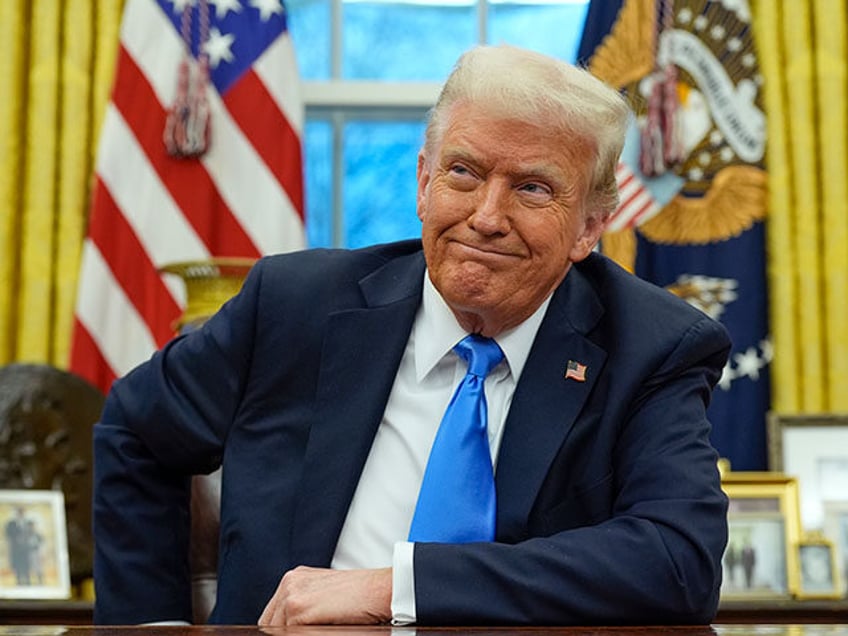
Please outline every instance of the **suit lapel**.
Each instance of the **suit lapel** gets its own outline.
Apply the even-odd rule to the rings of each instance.
[[[496,481],[498,508],[497,539],[510,542],[525,538],[528,516],[551,463],[569,434],[605,362],[606,352],[585,337],[603,313],[603,308],[594,290],[581,273],[573,266],[565,281],[555,293],[535,340],[515,392],[506,423],[498,459]],[[586,366],[585,382],[564,377],[569,359]]]
[[[365,302],[363,307],[343,310],[330,316],[320,362],[321,371],[317,388],[314,419],[305,453],[301,483],[295,515],[292,548],[292,562],[318,566],[329,566],[351,500],[378,427],[420,302],[424,269],[423,257],[418,254],[396,259],[359,282]]]

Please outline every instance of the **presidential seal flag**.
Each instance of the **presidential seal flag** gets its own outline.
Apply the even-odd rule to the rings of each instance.
[[[183,283],[176,277],[163,274],[161,269],[176,262],[205,262],[216,257],[255,259],[262,255],[304,247],[301,141],[303,113],[294,54],[282,0],[127,0],[122,20],[114,86],[101,132],[88,234],[84,244],[76,310],[70,369],[104,390],[117,378],[151,355],[174,335],[175,323],[185,303]]]
[[[637,275],[669,289],[727,326],[735,345],[707,413],[713,426],[713,443],[735,470],[762,470],[767,468],[765,423],[769,402],[768,369],[772,353],[768,333],[764,233],[763,220],[766,214],[765,125],[760,77],[752,34],[750,9],[746,0],[592,0],[579,56],[596,75],[625,91],[635,112],[618,171],[621,201],[602,240],[602,250]]]

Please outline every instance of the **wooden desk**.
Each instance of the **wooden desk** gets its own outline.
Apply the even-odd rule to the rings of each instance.
[[[719,623],[797,623],[801,624],[820,623],[848,624],[848,599],[840,600],[779,600],[757,601],[722,601],[718,614],[714,622]]]
[[[0,600],[0,626],[5,625],[91,625],[93,616],[93,603],[88,601],[64,600],[5,600]]]
[[[147,627],[35,626],[0,626],[0,636],[234,636],[848,636],[848,625],[800,624],[729,624],[712,626],[602,627],[542,628],[436,628],[349,627],[345,626],[321,627],[261,628],[250,626],[151,626]]]
[[[713,624],[810,624],[815,623],[848,624],[848,599],[833,601],[764,601],[758,602],[744,601],[722,602]],[[41,625],[48,624],[71,625],[91,625],[94,607],[90,601],[48,601],[0,600],[0,625]]]
[[[807,624],[814,623],[848,624],[848,599],[833,601],[742,601],[722,602],[714,624],[764,624],[787,623]],[[40,625],[49,624],[72,625],[90,625],[92,621],[93,607],[91,602],[83,601],[48,601],[0,600],[0,625]]]

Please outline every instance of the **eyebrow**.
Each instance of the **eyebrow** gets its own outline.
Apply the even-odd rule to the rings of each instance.
[[[541,164],[537,163],[524,166],[520,166],[515,170],[510,170],[511,175],[523,178],[530,177],[538,177],[549,181],[566,182],[571,180],[566,177],[564,172],[554,169],[548,164]],[[460,147],[448,147],[443,150],[441,160],[445,162],[460,160],[473,164],[480,165],[482,162],[472,152]],[[564,178],[559,178],[561,174]]]
[[[444,148],[440,158],[443,161],[453,161],[458,159],[467,161],[470,163],[477,163],[477,162],[472,153],[460,147],[453,146],[455,147],[446,147]]]

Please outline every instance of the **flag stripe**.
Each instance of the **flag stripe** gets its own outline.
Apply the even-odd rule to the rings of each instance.
[[[649,191],[626,163],[620,162],[616,169],[616,177],[619,190],[620,201],[618,207],[611,216],[608,225],[608,231],[617,231],[627,228],[635,227],[640,219],[648,215],[652,215],[658,211],[659,207]]]
[[[641,197],[645,196],[645,190],[641,188],[630,188],[621,194],[623,194],[620,206],[620,212],[625,213],[631,205]]]
[[[214,139],[209,151],[201,160],[215,181],[223,198],[262,253],[272,253],[291,249],[293,244],[303,245],[303,227],[302,216],[265,162],[261,158],[231,117],[214,90],[210,98],[210,107],[215,117]]]
[[[125,374],[139,362],[152,354],[156,349],[156,343],[148,327],[136,310],[113,275],[109,266],[93,242],[86,240],[83,248],[84,254],[77,317],[97,346],[107,365],[117,377]]]
[[[653,216],[658,209],[658,206],[654,200],[647,194],[642,199],[642,203],[641,207],[636,208],[627,225],[632,228],[640,224],[640,221],[647,216]]]
[[[224,101],[234,120],[241,128],[267,165],[273,166],[272,171],[283,188],[288,194],[294,207],[302,210],[303,206],[302,180],[300,175],[301,155],[300,142],[293,128],[274,103],[256,74],[248,71],[228,92]],[[257,106],[256,94],[267,94],[267,99],[260,99]]]
[[[168,316],[172,322],[180,316],[181,307],[171,294],[163,279],[112,198],[105,184],[98,181],[95,192],[95,205],[98,212],[97,218],[92,220],[89,236],[108,263],[116,279],[125,291],[133,305],[151,329],[157,345],[162,346],[175,334],[169,322],[157,320],[158,315]]]
[[[303,103],[295,59],[295,55],[290,37],[281,37],[274,41],[257,61],[253,67],[258,77],[283,113],[298,138],[302,137],[304,112],[302,107]]]
[[[172,104],[175,97],[178,73],[178,64],[183,55],[184,45],[182,41],[158,6],[149,0],[127,0],[121,31],[121,44],[141,70],[153,89],[160,104]]]
[[[75,318],[73,327],[74,331],[74,337],[72,344],[70,367],[79,375],[86,378],[94,385],[100,387],[108,387],[115,381],[116,375],[103,357],[97,344],[91,337],[88,331],[78,318]]]
[[[120,53],[113,101],[127,123],[165,186],[187,219],[210,252],[226,255],[241,255],[257,257],[261,254],[220,197],[214,183],[200,162],[193,159],[178,159],[168,155],[162,137],[167,114],[156,99],[150,85],[133,60],[122,47]]]

